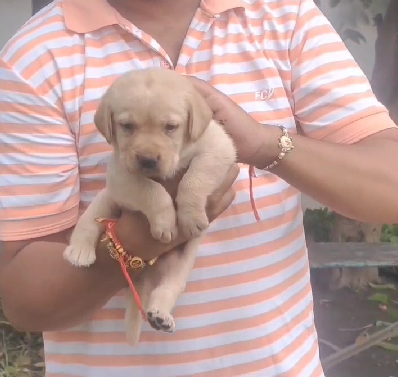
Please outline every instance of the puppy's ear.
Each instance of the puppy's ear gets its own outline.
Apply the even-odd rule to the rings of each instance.
[[[189,95],[189,103],[188,126],[188,134],[191,141],[195,141],[200,138],[203,133],[212,119],[213,114],[212,111],[200,93],[193,88],[192,89]]]
[[[104,137],[109,144],[111,144],[113,139],[113,134],[112,113],[110,107],[107,100],[104,97],[100,102],[94,117],[94,121],[95,125],[99,131]]]

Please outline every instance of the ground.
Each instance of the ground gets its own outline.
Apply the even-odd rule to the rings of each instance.
[[[398,288],[394,291],[391,280],[385,281],[388,286],[383,289],[376,287],[359,293],[348,290],[341,290],[333,292],[323,288],[315,278],[313,282],[315,319],[320,339],[325,340],[339,347],[343,347],[353,343],[364,330],[371,332],[376,328],[376,323],[387,322],[393,322],[398,320]],[[40,335],[19,333],[13,330],[6,320],[2,317],[0,312],[0,377],[42,377],[44,373],[42,342]],[[326,372],[326,377],[398,377],[398,347],[394,352],[378,347],[374,347]],[[333,352],[330,347],[320,343],[321,357]],[[376,301],[368,299],[373,296]],[[385,305],[384,300],[391,301]]]
[[[313,278],[314,308],[316,325],[320,342],[321,358],[335,352],[328,346],[321,343],[323,339],[341,348],[353,344],[360,335],[366,332],[369,334],[382,328],[375,326],[398,321],[398,284],[396,289],[392,289],[398,282],[384,277],[382,285],[358,293],[348,289],[333,291],[323,288],[321,284],[317,284],[317,280]],[[398,377],[398,338],[387,342],[394,344],[395,351],[386,350],[380,347],[373,347],[331,369],[326,372],[326,377]]]
[[[42,348],[43,344],[40,334],[19,333],[14,330],[5,319],[1,310],[1,301],[0,304],[0,377],[40,377],[44,376],[43,350]]]

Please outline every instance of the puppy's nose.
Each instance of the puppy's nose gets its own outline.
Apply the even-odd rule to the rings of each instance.
[[[139,164],[141,168],[146,169],[155,169],[157,166],[159,159],[160,158],[156,158],[141,156],[137,156],[137,159]]]

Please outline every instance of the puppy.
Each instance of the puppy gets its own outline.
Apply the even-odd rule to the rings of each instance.
[[[236,151],[232,140],[220,125],[212,119],[212,111],[188,79],[171,70],[157,69],[147,69],[130,72],[117,79],[104,94],[94,118],[95,125],[113,149],[107,170],[106,187],[96,197],[77,222],[64,255],[69,262],[77,266],[89,266],[96,260],[95,250],[98,240],[105,228],[94,219],[117,217],[118,209],[123,208],[134,211],[140,211],[147,217],[153,238],[168,244],[176,237],[179,230],[190,238],[183,251],[176,250],[160,257],[154,265],[144,270],[134,282],[148,316],[149,323],[155,329],[173,333],[175,325],[171,312],[179,295],[185,288],[186,281],[194,263],[196,251],[209,224],[205,209],[207,198],[219,185],[236,159]],[[141,316],[132,295],[128,293],[126,315],[127,340],[132,346],[138,342],[141,329]],[[171,178],[182,169],[187,169],[179,184],[176,198],[177,212],[170,196],[162,185],[156,181]]]

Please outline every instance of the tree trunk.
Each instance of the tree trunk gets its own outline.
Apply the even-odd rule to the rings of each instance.
[[[382,226],[372,224],[364,223],[349,219],[341,215],[335,214],[335,222],[331,234],[330,242],[357,242],[376,243],[380,241],[382,230]],[[366,288],[369,283],[380,283],[379,271],[377,267],[371,268],[333,268],[329,284],[330,289],[339,289],[344,287],[348,287],[355,290],[360,290]]]

